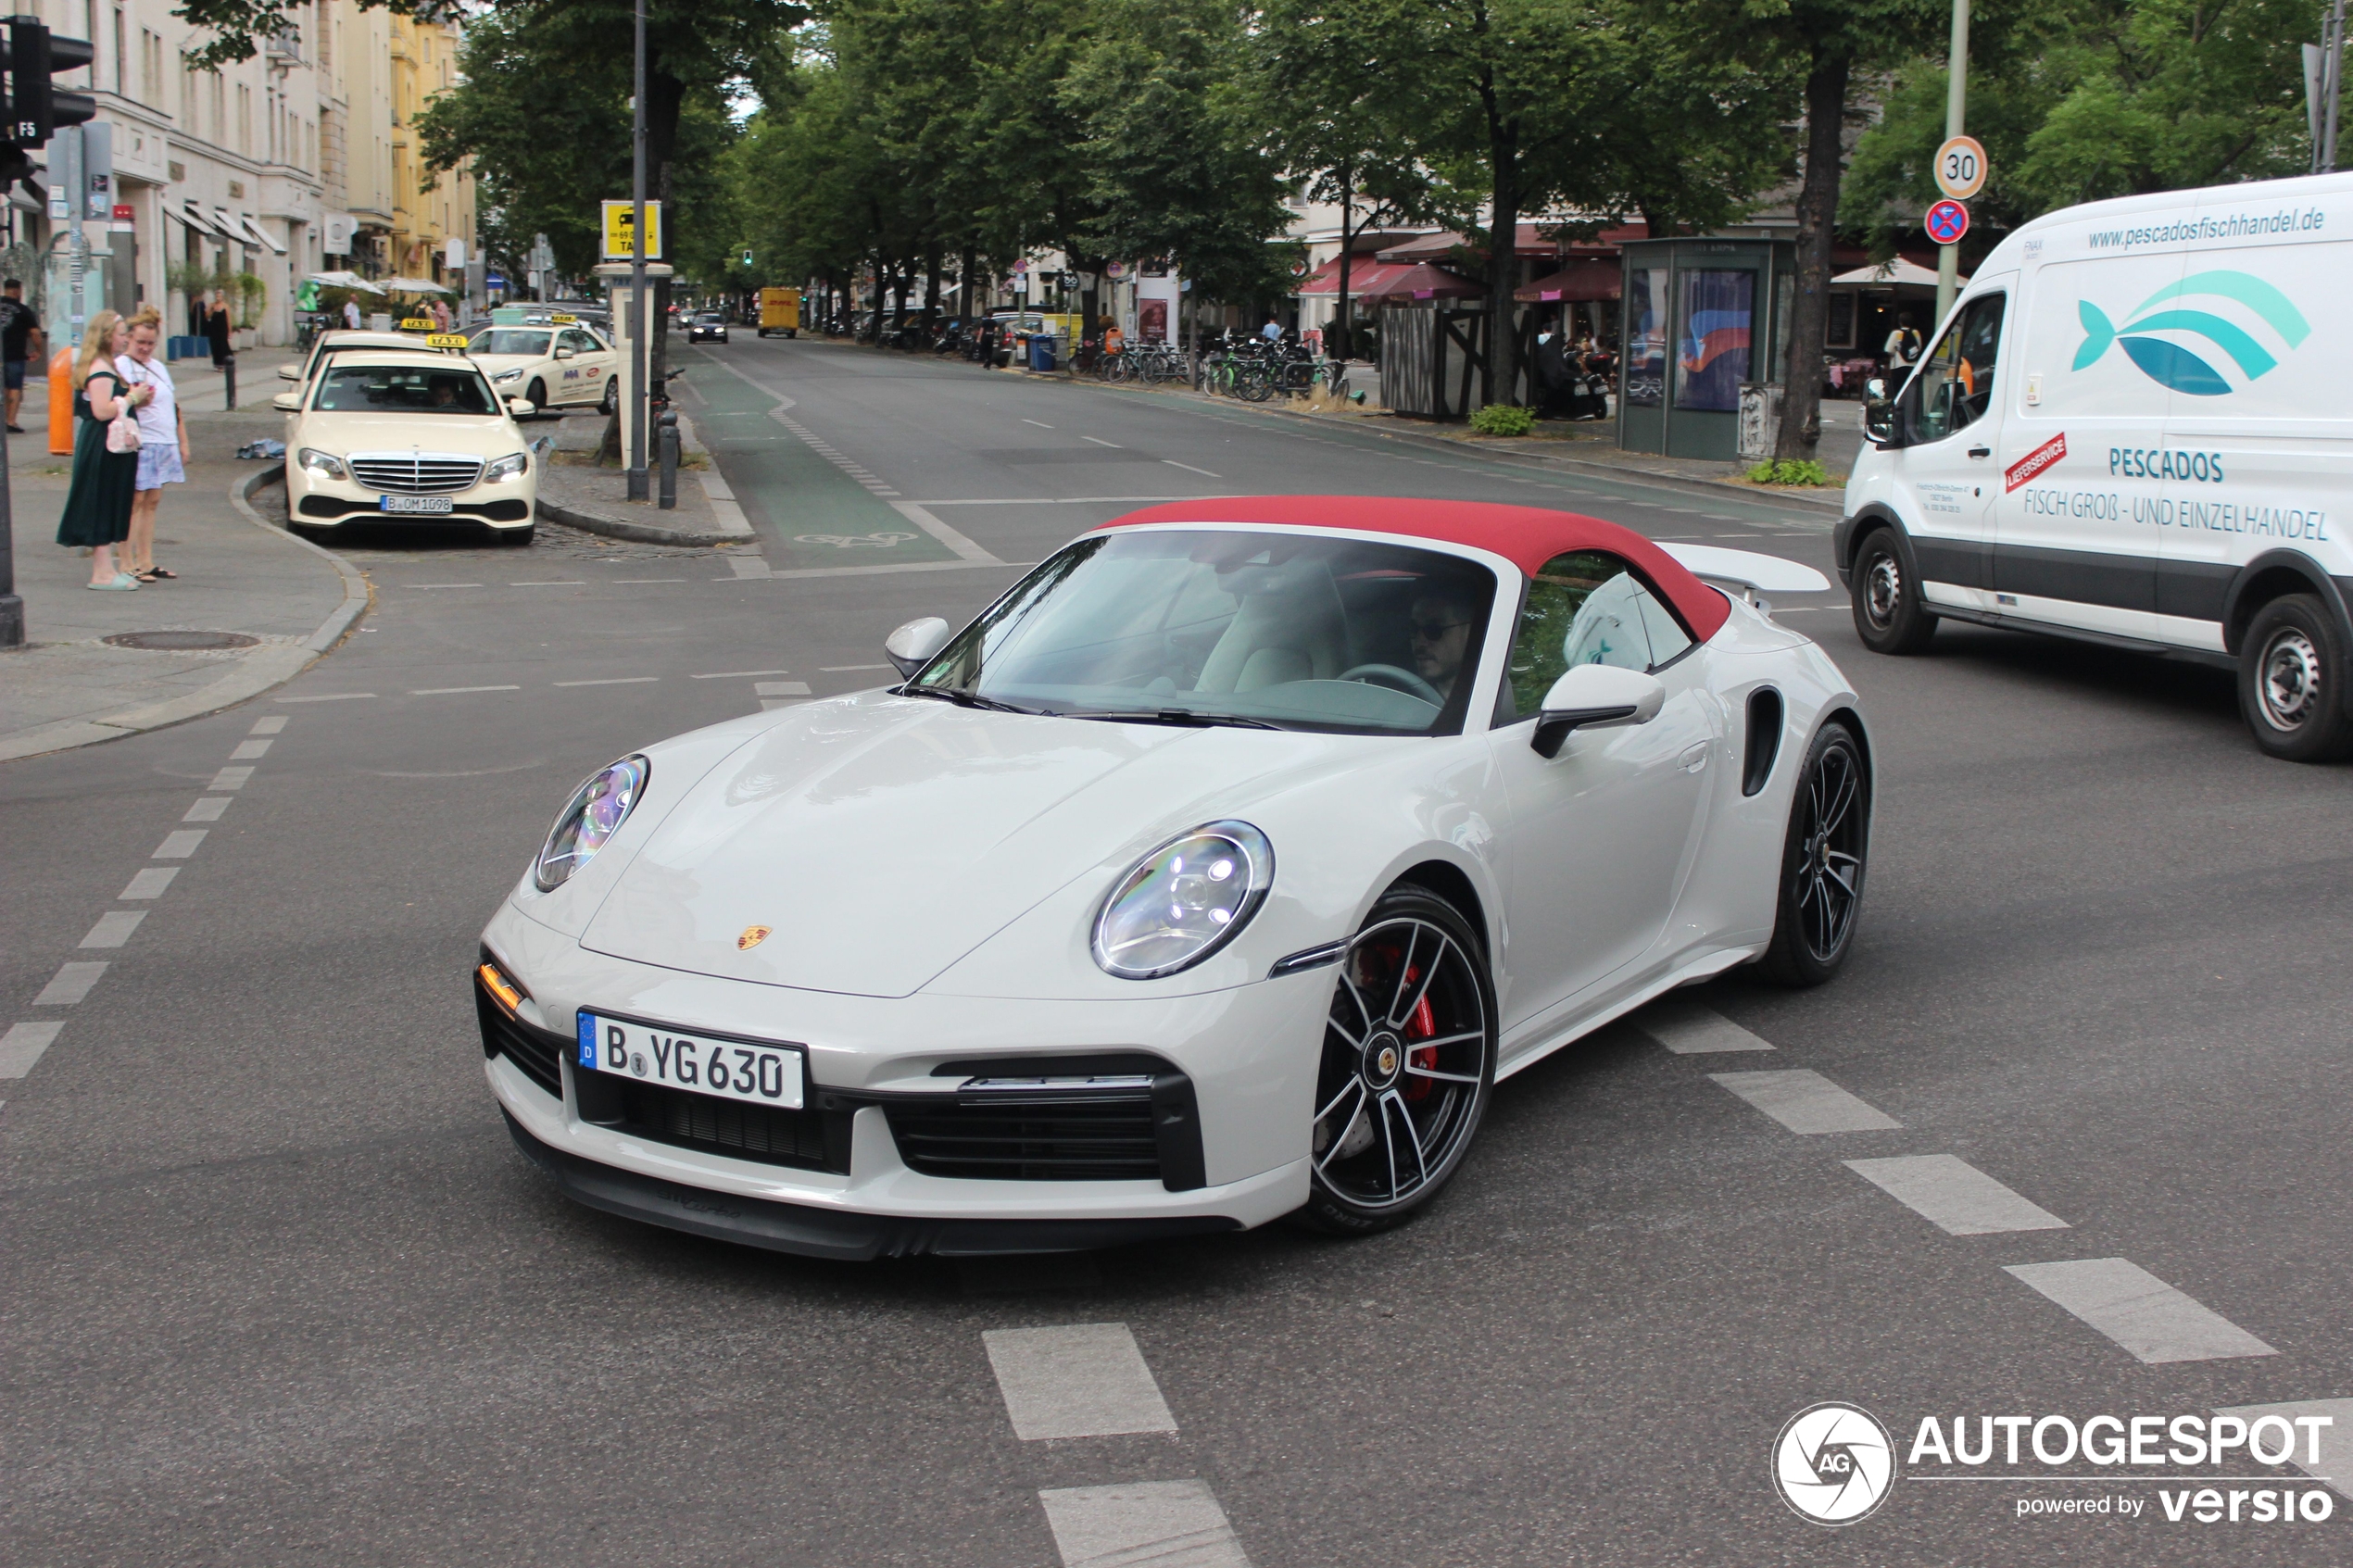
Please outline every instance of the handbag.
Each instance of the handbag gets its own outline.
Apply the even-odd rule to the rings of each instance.
[[[140,449],[142,443],[141,432],[134,414],[126,408],[108,422],[107,435],[107,451],[117,454],[132,453]]]

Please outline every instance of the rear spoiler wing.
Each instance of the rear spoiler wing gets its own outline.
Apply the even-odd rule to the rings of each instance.
[[[1743,550],[1671,541],[1658,541],[1656,546],[1700,579],[1770,612],[1763,595],[1827,592],[1831,585],[1828,578],[1814,569],[1788,559]]]

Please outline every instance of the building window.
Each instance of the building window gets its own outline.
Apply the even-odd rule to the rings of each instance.
[[[211,133],[210,139],[217,144],[226,144],[227,137],[226,82],[217,70],[209,73]]]
[[[126,21],[124,10],[119,6],[113,10],[113,36],[115,69],[115,87],[118,94],[126,96],[131,95],[127,69]]]
[[[250,156],[253,150],[252,112],[252,98],[250,87],[240,83],[236,90],[236,145],[238,151]]]

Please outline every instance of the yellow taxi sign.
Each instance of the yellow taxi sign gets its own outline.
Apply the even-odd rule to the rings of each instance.
[[[426,339],[426,345],[429,348],[441,349],[463,349],[469,347],[469,340],[461,333],[432,333]]]
[[[399,330],[406,332],[431,332],[435,324],[430,318],[409,318],[402,320]]]
[[[603,258],[607,260],[629,260],[633,255],[634,203],[626,201],[604,201],[602,205],[603,229]],[[649,200],[646,205],[648,222],[644,255],[647,259],[661,259],[662,232],[661,203]]]
[[[566,313],[554,313],[548,319],[551,324],[558,325],[573,325],[577,323],[578,318],[573,315]]]

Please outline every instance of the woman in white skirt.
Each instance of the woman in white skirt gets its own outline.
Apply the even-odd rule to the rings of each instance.
[[[187,433],[170,371],[154,355],[160,337],[160,315],[150,307],[132,318],[128,353],[117,359],[117,367],[128,384],[153,388],[152,399],[137,410],[141,442],[130,533],[124,546],[125,569],[144,584],[177,578],[178,573],[155,563],[153,557],[156,520],[163,484],[185,482],[184,463],[190,456]]]

